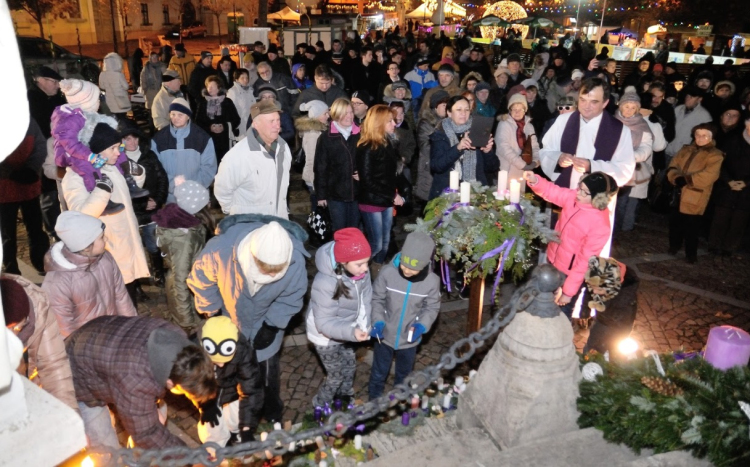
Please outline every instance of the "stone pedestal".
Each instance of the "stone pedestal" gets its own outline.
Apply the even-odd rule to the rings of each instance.
[[[578,360],[573,343],[573,331],[569,321],[562,313],[553,318],[541,318],[525,312],[519,312],[501,334],[493,347],[483,361],[477,374],[459,400],[457,415],[458,426],[464,429],[477,426],[485,429],[503,449],[526,444],[539,439],[578,429],[576,422],[579,414],[576,408],[576,400],[578,396],[578,383],[581,377]]]

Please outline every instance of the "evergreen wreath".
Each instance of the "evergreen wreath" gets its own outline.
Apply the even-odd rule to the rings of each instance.
[[[647,358],[618,363],[606,362],[601,355],[587,356],[584,361],[593,361],[601,365],[604,373],[593,381],[580,381],[580,396],[577,403],[580,414],[578,424],[581,428],[594,427],[602,431],[608,441],[625,444],[637,452],[645,448],[653,449],[657,453],[679,450],[689,450],[697,458],[707,457],[716,467],[750,465],[750,368],[736,367],[726,371],[717,369],[700,357],[675,361],[675,355],[664,354],[660,356],[665,373],[660,375],[654,360]]]

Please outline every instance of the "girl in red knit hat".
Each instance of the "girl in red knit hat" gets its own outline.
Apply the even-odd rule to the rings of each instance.
[[[355,228],[345,228],[335,232],[333,242],[329,242],[318,249],[316,256],[317,273],[312,286],[310,302],[306,323],[308,340],[313,344],[326,371],[326,378],[313,400],[314,406],[319,407],[333,402],[334,398],[340,398],[346,404],[354,394],[353,384],[356,367],[356,361],[353,343],[367,340],[369,336],[372,290],[371,279],[367,269],[372,251],[363,233]]]

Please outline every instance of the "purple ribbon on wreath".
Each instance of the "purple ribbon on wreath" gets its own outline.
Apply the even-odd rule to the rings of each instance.
[[[443,222],[445,217],[454,211],[462,207],[466,207],[470,206],[470,203],[461,203],[459,202],[454,204],[445,210],[443,214],[435,226],[435,228],[437,228],[441,226]]]

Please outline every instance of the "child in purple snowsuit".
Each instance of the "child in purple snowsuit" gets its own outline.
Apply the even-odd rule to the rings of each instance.
[[[98,155],[92,153],[88,146],[79,141],[79,133],[86,123],[87,114],[96,114],[99,108],[100,91],[98,87],[91,82],[75,79],[65,79],[60,82],[60,86],[67,99],[68,103],[57,107],[53,112],[51,119],[51,133],[54,140],[55,162],[58,167],[71,167],[75,173],[81,176],[88,191],[92,191],[95,187],[97,179],[108,178],[102,175],[100,169],[107,160]],[[132,197],[137,198],[149,195],[148,191],[138,188],[130,173],[130,163],[125,152],[122,150],[117,160],[116,166],[126,179]]]

